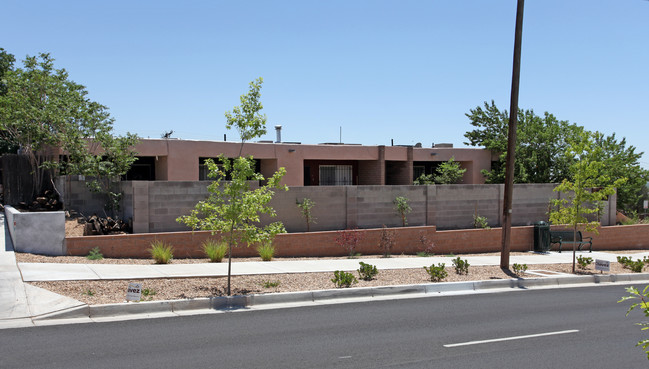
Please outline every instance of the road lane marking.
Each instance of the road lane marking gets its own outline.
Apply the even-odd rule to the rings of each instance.
[[[541,337],[546,336],[566,334],[579,332],[579,330],[567,330],[563,331],[559,331],[528,335],[520,336],[508,337],[492,339],[487,340],[473,341],[451,344],[444,345],[444,347],[450,348],[453,347],[472,345],[488,343],[515,340],[530,338]]]

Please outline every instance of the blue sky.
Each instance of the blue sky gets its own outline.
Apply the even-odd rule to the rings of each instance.
[[[174,130],[173,138],[213,140],[238,139],[236,132],[224,129],[224,112],[239,104],[239,96],[247,91],[248,82],[263,76],[262,100],[268,119],[269,134],[263,139],[274,139],[273,125],[282,124],[284,140],[311,144],[337,141],[342,126],[342,142],[368,144],[413,144],[452,143],[461,148],[471,127],[464,113],[493,99],[501,109],[509,109],[516,0],[381,1],[135,1],[4,1],[0,28],[0,45],[21,60],[26,56],[49,51],[56,60],[56,66],[66,68],[73,80],[88,87],[90,98],[110,107],[117,133],[134,132],[143,137],[159,138],[164,131]],[[528,0],[525,6],[519,107],[541,114],[547,110],[558,118],[622,138],[646,153],[641,163],[649,169],[648,116],[644,110],[649,102],[649,0]]]

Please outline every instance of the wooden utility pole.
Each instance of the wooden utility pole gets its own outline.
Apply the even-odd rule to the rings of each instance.
[[[508,141],[506,159],[506,170],[503,213],[502,238],[502,246],[500,266],[503,269],[509,269],[509,262],[511,238],[511,225],[513,190],[514,168],[516,140],[516,133],[518,106],[520,71],[521,52],[524,0],[517,0],[517,6],[514,50],[511,95],[509,116],[508,137]]]

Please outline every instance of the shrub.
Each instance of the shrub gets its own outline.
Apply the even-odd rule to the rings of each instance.
[[[473,222],[474,228],[490,229],[487,218],[482,216],[480,216],[476,213],[473,217]]]
[[[520,264],[514,263],[512,266],[513,271],[515,274],[520,276],[522,274],[526,272],[528,268],[527,264]]]
[[[638,258],[635,262],[629,257],[624,257],[618,256],[617,259],[618,263],[622,264],[623,268],[629,269],[633,272],[638,273],[642,272],[646,259],[642,260]]]
[[[445,269],[445,264],[443,263],[439,263],[436,267],[434,264],[429,267],[424,267],[424,268],[429,275],[432,282],[437,282],[441,281],[446,278],[448,274]]]
[[[257,251],[259,255],[263,261],[270,261],[273,259],[275,250],[272,240],[265,240],[261,242],[260,243],[257,248]]]
[[[359,262],[360,266],[358,270],[359,276],[362,280],[369,281],[373,279],[378,273],[377,267],[363,262]]]
[[[593,261],[594,260],[590,257],[586,257],[578,256],[577,259],[576,259],[580,269],[585,270]]]
[[[279,286],[280,285],[280,281],[264,281],[262,284],[263,287],[266,288],[275,288]]]
[[[173,256],[173,250],[174,252],[173,246],[167,244],[162,241],[155,240],[151,244],[151,248],[147,251],[149,251],[156,264],[167,264],[172,260]]]
[[[383,252],[383,257],[390,257],[392,247],[395,245],[395,241],[396,235],[394,230],[390,230],[384,225],[383,225],[379,242],[379,247]]]
[[[428,240],[428,239],[425,232],[424,231],[420,231],[419,236],[419,241],[422,247],[423,251],[417,252],[417,256],[424,257],[434,256],[433,249],[435,247],[434,242]]]
[[[208,239],[202,243],[202,248],[205,255],[209,258],[211,262],[221,262],[224,257],[227,253],[228,247],[226,243],[221,241],[216,241],[212,239]]]
[[[335,271],[334,274],[334,278],[330,280],[335,284],[337,288],[346,288],[351,287],[351,285],[356,283],[358,282],[356,278],[350,273],[342,271]]]
[[[87,259],[92,260],[99,260],[103,259],[103,255],[100,251],[100,247],[96,247],[92,249],[88,252]]]
[[[335,240],[336,244],[344,248],[349,254],[349,258],[354,258],[356,254],[355,250],[358,244],[363,238],[363,233],[359,231],[351,229],[345,229],[337,232],[337,236]]]
[[[457,258],[452,261],[454,267],[457,274],[461,275],[463,274],[468,275],[470,265],[467,260],[463,260],[458,256]]]

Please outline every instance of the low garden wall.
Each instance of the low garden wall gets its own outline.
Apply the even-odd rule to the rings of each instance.
[[[163,241],[173,246],[175,250],[174,254],[176,258],[197,258],[204,257],[200,244],[208,238],[220,238],[208,232],[178,232],[75,237],[65,238],[66,251],[68,255],[85,256],[92,249],[98,246],[105,257],[138,258],[150,258],[148,251],[151,243],[156,240]],[[502,228],[437,231],[435,226],[390,228],[395,234],[395,245],[392,249],[392,254],[414,254],[427,248],[421,241],[423,235],[429,243],[434,243],[433,254],[453,254],[496,252],[501,250]],[[276,256],[289,257],[321,257],[346,255],[347,251],[336,243],[338,231],[279,234],[275,240]],[[620,226],[601,227],[598,235],[588,233],[584,235],[593,237],[593,250],[649,249],[649,225]],[[511,242],[511,251],[533,251],[533,226],[512,227]],[[363,236],[355,251],[365,255],[381,254],[382,250],[378,247],[382,229],[359,229]],[[241,247],[233,249],[233,257],[248,257],[257,256],[256,250],[252,247]]]
[[[12,243],[15,251],[56,256],[65,255],[64,243],[65,233],[65,215],[63,211],[40,212],[21,212],[10,206],[5,206],[5,215]]]

